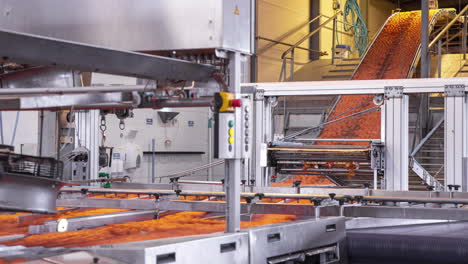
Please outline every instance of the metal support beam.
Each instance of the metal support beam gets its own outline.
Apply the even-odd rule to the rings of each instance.
[[[254,125],[253,129],[254,135],[254,140],[253,138],[254,145],[253,147],[255,150],[252,157],[254,172],[254,177],[255,183],[252,185],[259,186],[266,186],[263,180],[264,170],[266,169],[262,165],[262,145],[265,141],[265,128],[264,124],[265,120],[264,115],[265,100],[262,91],[256,91],[254,95]]]
[[[445,85],[456,84],[464,84],[468,87],[468,78],[447,78],[445,79],[399,79],[377,80],[358,80],[336,81],[291,82],[251,83],[246,83],[241,86],[246,87],[246,86],[264,90],[264,95],[267,97],[294,96],[317,95],[334,95],[385,94],[385,87],[394,86],[398,86],[403,87],[403,94],[409,94],[432,93],[441,93],[445,91]]]
[[[428,51],[429,37],[429,26],[428,28],[429,20],[429,7],[428,0],[421,0],[421,9],[422,13],[421,20],[422,18],[421,27],[421,78],[429,78],[430,70],[430,56]]]
[[[467,22],[468,16],[466,13],[464,16],[463,22],[462,39],[462,49],[463,59],[466,60],[467,46]]]
[[[241,180],[241,150],[242,144],[240,131],[242,131],[241,120],[241,108],[235,108],[234,127],[235,131],[234,140],[234,153],[235,151],[234,159],[228,159],[225,163],[225,173],[227,201],[226,213],[227,217],[226,228],[226,232],[238,232],[240,229],[240,194],[241,188],[240,184]],[[237,52],[229,53],[229,92],[234,93],[236,99],[240,99],[241,89],[240,85],[241,83],[241,75],[242,71],[241,66],[242,61],[241,54]]]
[[[464,85],[449,85],[446,87],[445,98],[445,132],[445,159],[444,163],[445,183],[446,189],[448,185],[460,185],[463,192],[468,191],[468,178],[466,169],[467,153],[468,146],[467,135],[468,130],[467,127],[468,120],[467,107],[467,99]]]
[[[409,98],[407,95],[399,94],[386,93],[387,97],[385,104],[385,114],[381,117],[385,119],[385,128],[387,131],[385,137],[385,144],[386,148],[385,159],[386,168],[385,175],[385,189],[390,190],[408,190],[408,137],[408,124]],[[390,90],[395,90],[393,86]]]
[[[150,79],[163,80],[191,80],[195,81],[208,80],[212,75],[215,70],[214,66],[203,65],[181,60],[139,53],[112,49],[35,35],[2,30],[0,32],[0,56],[5,60],[10,60],[15,62],[42,65],[62,66],[84,71],[105,73]]]

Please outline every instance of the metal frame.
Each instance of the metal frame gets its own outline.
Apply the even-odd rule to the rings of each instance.
[[[382,117],[385,121],[386,136],[383,140],[385,147],[385,184],[384,182],[385,189],[392,190],[408,190],[408,147],[408,123],[409,101],[409,95],[402,95],[397,97],[387,98],[385,105],[386,113]]]
[[[0,54],[3,58],[17,62],[43,65],[62,66],[84,71],[105,73],[160,80],[192,80],[197,81],[209,79],[215,70],[214,66],[198,64],[186,61],[170,58],[146,54],[112,49],[85,44],[35,35],[2,30],[0,33]]]
[[[457,185],[461,186],[461,191],[468,192],[467,158],[468,143],[467,138],[468,129],[467,128],[468,119],[467,106],[467,97],[464,91],[466,87],[465,85],[447,85],[445,93],[445,112],[444,116],[445,124],[444,128],[445,146],[444,170],[445,184],[446,188],[450,185]]]
[[[456,185],[466,184],[466,180],[462,184],[462,178],[467,178],[464,168],[468,166],[467,161],[467,151],[464,146],[467,135],[466,126],[466,97],[468,78],[450,78],[446,79],[405,79],[381,80],[314,82],[272,83],[255,83],[243,84],[244,89],[261,90],[265,98],[264,102],[274,102],[276,97],[287,96],[320,95],[342,95],[363,94],[386,95],[386,104],[381,107],[382,113],[382,139],[385,143],[387,151],[385,156],[387,165],[385,175],[387,184],[386,188],[390,190],[408,190],[408,160],[409,156],[408,143],[408,95],[422,93],[445,93],[448,87],[458,87],[458,99],[446,98],[446,121],[450,117],[455,118],[452,130],[456,130],[457,138],[446,137],[446,151],[447,155],[445,165],[454,163],[451,169],[455,170],[460,180],[454,181]],[[265,124],[263,141],[259,145],[271,143],[271,134],[272,124],[267,120]],[[263,118],[266,119],[271,111],[266,103],[263,110]],[[264,178],[269,179],[268,169],[260,176],[255,174],[255,178]],[[261,121],[256,121],[254,125],[259,126]],[[261,137],[257,135],[256,145]],[[447,175],[454,174],[448,170]],[[264,185],[268,186],[268,179]],[[444,128],[448,131],[449,125]],[[454,106],[458,109],[450,109]],[[451,139],[452,143],[447,144]],[[458,103],[448,103],[453,101]],[[257,169],[256,173],[261,172]]]

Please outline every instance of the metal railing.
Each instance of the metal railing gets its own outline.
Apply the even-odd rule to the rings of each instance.
[[[444,118],[442,118],[426,136],[415,148],[410,155],[410,166],[413,171],[420,177],[423,182],[430,186],[433,186],[435,190],[443,190],[443,186],[436,178],[440,171],[435,175],[431,175],[416,159],[416,155],[426,143],[435,133],[441,126],[444,122]]]
[[[430,42],[428,46],[429,51],[437,42],[437,53],[438,69],[437,74],[438,72],[438,78],[442,78],[442,48],[445,44],[447,47],[447,53],[448,51],[448,46],[449,42],[458,36],[462,35],[461,36],[462,41],[461,46],[461,52],[463,55],[463,60],[466,60],[467,46],[467,28],[468,8],[467,4],[443,29],[439,31],[435,38]],[[462,30],[450,38],[448,33],[449,31],[455,23],[460,22],[460,18],[463,24]],[[446,39],[444,43],[442,40],[444,35]],[[464,19],[461,19],[462,15]]]
[[[410,155],[410,156],[414,157],[424,145],[432,136],[443,123],[444,122],[444,118],[441,118],[441,119],[434,127],[426,136],[426,137],[422,139],[420,143],[418,144]]]
[[[316,17],[309,21],[310,22],[305,25],[309,25],[314,22],[318,20],[322,17],[326,17],[328,19],[321,24],[315,29],[302,38],[294,44],[289,47],[281,56],[282,63],[280,76],[279,80],[282,81],[290,80],[292,81],[294,77],[295,55],[295,50],[299,48],[300,45],[313,36],[319,32],[323,28],[331,22],[333,22],[333,43],[335,39],[336,27],[337,22],[346,23],[339,20],[338,22],[337,17],[344,12],[338,10],[333,16],[329,17],[322,15]],[[289,77],[288,79],[287,72],[288,61],[289,61],[290,69]],[[332,52],[334,52],[334,47],[332,47]]]

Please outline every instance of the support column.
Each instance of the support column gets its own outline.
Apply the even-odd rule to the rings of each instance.
[[[467,99],[464,91],[465,89],[464,85],[446,85],[445,90],[445,122],[444,127],[445,131],[445,148],[444,171],[446,191],[448,185],[460,185],[463,192],[468,191],[466,166],[467,158],[467,125],[468,121],[467,108]]]
[[[226,195],[227,203],[226,212],[227,219],[226,228],[226,232],[238,232],[240,229],[240,211],[241,203],[240,205],[241,173],[242,173],[241,166],[241,150],[242,144],[241,139],[242,139],[240,131],[242,131],[241,123],[241,108],[235,108],[234,127],[235,134],[234,135],[234,153],[235,151],[234,159],[227,159],[225,163]],[[240,99],[241,91],[241,54],[237,52],[229,53],[229,92],[234,93],[236,99]]]
[[[264,171],[265,169],[263,165],[264,161],[262,160],[261,151],[262,145],[265,141],[264,118],[264,100],[263,91],[255,91],[254,98],[254,126],[253,130],[254,134],[254,144],[255,151],[251,154],[253,154],[253,166],[255,181],[255,186],[265,186],[264,177]]]
[[[79,146],[83,146],[89,150],[89,179],[97,179],[99,171],[99,147],[101,144],[101,134],[99,129],[100,119],[99,110],[91,110],[87,111],[76,112],[75,127],[76,127],[75,132],[75,148]]]
[[[402,87],[385,87],[385,93],[386,97],[385,106],[385,113],[383,113],[382,118],[385,118],[385,169],[385,189],[390,190],[408,190],[408,161],[409,157],[408,134],[408,124],[409,96],[402,94]]]
[[[274,124],[275,124],[274,120],[275,116],[273,114],[273,107],[277,105],[278,101],[278,97],[268,97],[264,102],[263,119],[264,124],[263,133],[263,143],[266,144],[273,141],[274,129]],[[264,186],[269,186],[271,182],[271,177],[273,168],[267,167],[262,168],[264,172],[263,177]],[[264,147],[262,155],[267,152],[265,144]],[[263,155],[264,158],[267,155]]]
[[[430,68],[430,56],[428,51],[429,37],[428,33],[429,11],[429,7],[428,0],[421,0],[421,10],[422,14],[421,19],[422,19],[421,26],[421,78],[429,78]]]

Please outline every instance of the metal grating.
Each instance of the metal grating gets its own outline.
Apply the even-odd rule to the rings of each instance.
[[[41,177],[57,179],[55,178],[61,178],[63,170],[63,163],[52,158],[47,158],[16,154],[8,153],[0,153],[0,166],[3,171],[7,173],[15,173],[24,175]]]

